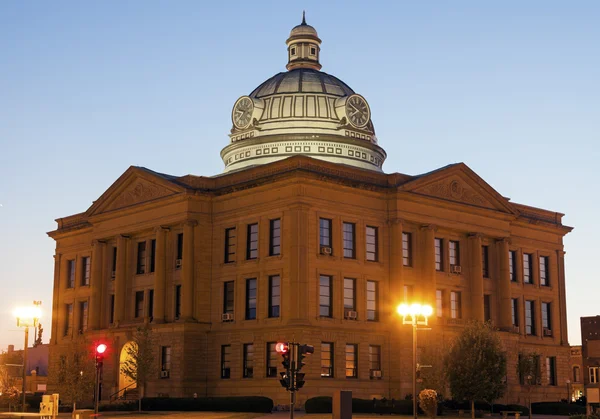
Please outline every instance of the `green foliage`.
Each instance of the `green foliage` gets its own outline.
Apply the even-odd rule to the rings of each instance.
[[[540,355],[535,352],[520,352],[518,357],[517,368],[517,373],[520,379],[520,382],[525,385],[541,385]]]
[[[153,352],[153,340],[152,331],[150,327],[146,325],[136,329],[134,333],[131,345],[127,347],[126,352],[128,356],[125,362],[121,366],[121,372],[132,380],[136,382],[139,392],[140,401],[139,402],[139,410],[142,410],[141,400],[144,395],[145,386],[148,380],[156,371],[156,367],[155,358]]]
[[[425,414],[431,418],[435,418],[437,411],[437,391],[429,389],[425,389],[420,392],[418,396],[418,400],[420,408],[425,412]]]
[[[504,394],[505,386],[503,379],[506,375],[506,353],[502,348],[500,339],[495,331],[489,323],[469,322],[454,342],[444,360],[445,368],[452,396],[456,400],[483,400],[491,402],[499,398]]]
[[[60,364],[60,369],[58,373],[57,388],[62,403],[71,404],[92,400],[94,395],[95,381],[95,363],[94,354],[90,344],[89,346],[84,339],[72,345],[66,355],[61,356]]]
[[[446,346],[442,343],[425,346],[419,357],[420,358],[419,362],[423,365],[430,365],[432,367],[420,368],[420,377],[423,381],[422,382],[423,388],[434,389],[438,395],[438,401],[443,400],[443,396],[447,391],[448,385],[444,368],[444,360],[446,353]]]
[[[560,415],[581,414],[585,414],[586,410],[585,406],[576,405],[563,402],[538,402],[531,404],[532,408],[532,413],[537,414]]]

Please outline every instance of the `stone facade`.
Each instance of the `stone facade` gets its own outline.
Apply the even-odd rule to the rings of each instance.
[[[594,403],[597,407],[600,400],[600,316],[592,316],[588,317],[580,317],[582,344],[581,348],[582,360],[582,373],[585,390],[585,394],[589,403]]]

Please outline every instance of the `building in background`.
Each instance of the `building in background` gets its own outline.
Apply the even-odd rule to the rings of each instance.
[[[350,389],[357,398],[403,398],[411,392],[412,366],[411,331],[394,312],[397,305],[404,301],[429,303],[436,309],[429,332],[419,332],[419,353],[447,346],[468,320],[490,321],[498,327],[508,354],[508,402],[525,402],[516,367],[519,352],[538,352],[543,381],[533,389],[534,400],[559,400],[567,394],[564,385],[571,376],[566,316],[563,237],[572,229],[562,224],[562,214],[509,201],[505,191],[498,192],[464,164],[452,164],[418,176],[382,172],[386,153],[378,143],[368,102],[340,79],[320,71],[321,42],[315,29],[304,21],[293,29],[287,41],[288,71],[276,74],[234,103],[229,144],[221,151],[226,173],[214,177],[166,175],[141,167],[131,167],[83,213],[57,219],[58,229],[49,233],[56,243],[49,387],[55,386],[61,361],[76,341],[106,341],[109,345],[103,369],[103,398],[121,394],[130,383],[119,371],[135,327],[150,324],[155,340],[156,374],[147,387],[147,395],[187,396],[264,395],[284,404],[289,397],[279,383],[280,360],[275,351],[275,342],[291,340],[316,346],[304,369],[307,383],[299,395],[300,404],[309,397],[332,394],[335,389]],[[371,67],[365,67],[364,78],[374,77]]]
[[[571,401],[575,401],[584,395],[584,391],[583,376],[584,372],[583,368],[582,345],[571,346],[570,359],[570,366],[572,374],[568,380],[567,385]]]
[[[33,393],[46,391],[48,376],[49,348],[49,344],[40,344],[27,349],[27,368],[26,391]],[[7,375],[10,383],[20,391],[22,391],[22,376],[23,350],[14,351],[14,345],[9,345],[7,351],[0,355],[0,365],[6,369]]]
[[[600,316],[595,316],[591,317],[580,317],[581,327],[582,352],[583,366],[583,378],[585,389],[585,394],[587,398],[587,402],[597,406],[600,402],[600,386],[599,381],[600,359]]]

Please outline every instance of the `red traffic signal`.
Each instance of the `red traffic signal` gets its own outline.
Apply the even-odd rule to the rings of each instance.
[[[103,343],[102,343],[96,346],[96,353],[100,355],[105,353],[104,352],[106,351],[107,347],[107,345]]]
[[[289,352],[289,344],[286,342],[278,342],[275,347],[277,353],[278,352],[280,354],[285,354]]]

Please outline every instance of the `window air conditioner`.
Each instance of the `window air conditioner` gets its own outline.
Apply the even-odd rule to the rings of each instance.
[[[452,273],[460,274],[462,271],[461,266],[459,265],[451,265],[450,269]]]
[[[222,316],[222,321],[225,322],[229,321],[233,321],[234,317],[232,313],[223,313]]]
[[[515,325],[513,325],[513,330],[512,328],[513,333],[519,334],[520,333],[520,329],[519,326]]]
[[[382,374],[381,370],[371,370],[371,375],[370,373],[371,378],[381,378],[382,376]]]
[[[552,330],[548,328],[544,328],[543,331],[543,335],[546,336],[552,336]]]
[[[168,378],[169,376],[169,370],[162,370],[160,373],[160,378]]]
[[[355,311],[349,310],[345,312],[345,317],[346,319],[355,320],[357,319],[357,312]]]
[[[320,253],[326,255],[331,255],[332,253],[332,248],[328,246],[321,246],[320,249]]]
[[[175,264],[176,269],[180,269],[182,265],[182,259],[176,259]]]

